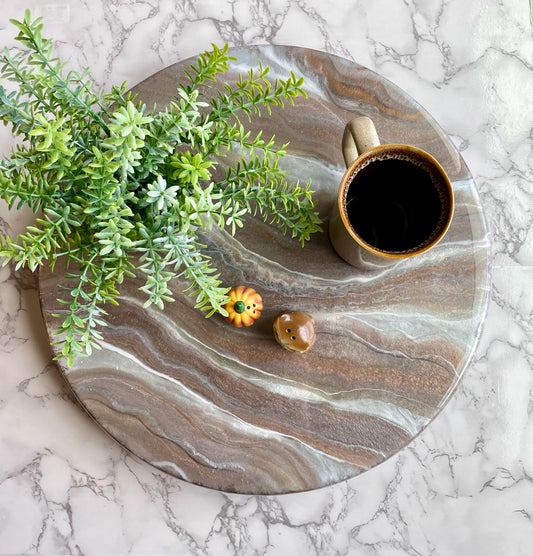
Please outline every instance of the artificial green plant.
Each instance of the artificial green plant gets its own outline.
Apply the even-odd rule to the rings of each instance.
[[[4,264],[10,261],[34,270],[46,263],[53,268],[57,260],[65,257],[70,287],[63,300],[58,342],[60,354],[71,366],[74,356],[89,354],[101,338],[106,304],[118,304],[120,283],[137,272],[144,276],[145,307],[154,304],[161,308],[174,297],[168,282],[179,274],[190,284],[189,294],[195,296],[196,307],[210,315],[216,312],[224,314],[228,288],[202,248],[198,234],[214,225],[233,232],[244,224],[245,215],[251,211],[271,220],[303,242],[320,227],[309,185],[289,184],[279,163],[287,145],[276,147],[273,140],[249,134],[242,122],[304,94],[303,79],[292,74],[285,80],[268,81],[266,66],[251,70],[232,84],[216,80],[228,70],[228,45],[201,54],[187,74],[187,83],[177,84],[176,95],[165,110],[147,109],[121,86],[113,86],[109,94],[94,90],[87,73],[64,72],[64,64],[52,56],[52,40],[43,38],[41,18],[33,20],[27,10],[23,21],[13,20],[22,48],[13,54],[6,49],[0,60],[2,80],[11,82],[10,91],[0,84],[0,117],[19,139],[10,156],[0,161],[0,195],[13,209],[28,205],[38,214],[34,224],[16,238],[1,237],[0,252]],[[237,163],[221,165],[230,152]],[[222,169],[220,180],[213,177],[216,167]]]

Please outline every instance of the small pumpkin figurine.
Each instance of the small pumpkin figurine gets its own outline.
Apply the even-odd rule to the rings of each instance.
[[[224,307],[228,313],[227,320],[237,327],[248,326],[252,325],[260,316],[263,308],[263,304],[261,296],[252,288],[242,286],[238,286],[231,289],[228,293],[230,300]]]

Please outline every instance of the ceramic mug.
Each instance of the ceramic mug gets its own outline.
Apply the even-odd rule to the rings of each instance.
[[[448,230],[454,212],[454,198],[452,186],[446,172],[434,157],[419,148],[403,144],[381,144],[372,120],[366,117],[360,117],[349,122],[345,127],[342,148],[347,169],[341,181],[337,200],[330,215],[329,233],[331,242],[335,250],[346,262],[361,268],[381,267],[426,252],[437,244]]]

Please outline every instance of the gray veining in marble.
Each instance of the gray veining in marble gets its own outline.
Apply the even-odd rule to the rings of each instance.
[[[278,496],[230,495],[192,485],[139,460],[103,431],[77,404],[51,358],[34,279],[25,271],[0,266],[0,554],[70,555],[275,556],[381,556],[385,554],[417,556],[530,555],[533,532],[533,288],[533,138],[530,114],[533,95],[533,38],[529,0],[474,1],[452,0],[341,2],[330,0],[218,0],[125,2],[121,0],[27,0],[23,3],[0,0],[3,17],[0,26],[0,45],[13,45],[8,17],[22,17],[25,6],[44,18],[48,35],[54,35],[56,51],[76,71],[88,66],[97,84],[107,90],[116,82],[138,83],[156,71],[216,44],[292,44],[337,54],[377,71],[408,92],[437,119],[465,160],[475,180],[490,231],[493,263],[491,298],[482,336],[460,383],[442,412],[404,449],[375,468],[347,481],[309,492]],[[11,234],[19,233],[35,216],[0,208],[0,226]],[[0,125],[0,150],[7,155],[12,143],[8,131]]]

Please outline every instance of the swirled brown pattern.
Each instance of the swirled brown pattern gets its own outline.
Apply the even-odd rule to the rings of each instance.
[[[102,350],[68,368],[59,366],[81,403],[103,428],[138,456],[173,475],[207,487],[242,493],[283,493],[317,488],[348,478],[376,465],[402,448],[436,416],[458,384],[478,340],[486,308],[489,285],[489,244],[475,185],[460,155],[429,115],[396,86],[376,74],[347,60],[307,49],[268,46],[231,50],[238,61],[230,69],[233,77],[260,62],[271,67],[271,77],[285,77],[290,70],[305,77],[309,98],[251,124],[290,144],[284,166],[294,179],[312,180],[323,216],[328,217],[343,170],[339,144],[345,122],[358,114],[373,117],[383,142],[408,142],[431,152],[449,172],[458,204],[451,227],[445,239],[432,251],[383,270],[361,272],[345,264],[332,250],[326,233],[316,234],[303,250],[297,241],[281,235],[276,228],[252,217],[235,237],[219,230],[206,235],[207,248],[227,285],[248,284],[262,294],[266,310],[253,327],[235,330],[217,316],[207,319],[197,312],[178,279],[173,284],[178,300],[161,311],[142,308],[141,281],[132,280],[122,287],[120,305],[110,311]],[[281,350],[271,331],[275,314],[288,310],[302,310],[314,316],[317,338],[314,347],[304,355]],[[167,104],[190,61],[183,61],[151,77],[134,89],[146,103]],[[44,269],[40,277],[41,304],[50,335],[57,328],[58,296],[63,274],[58,266],[53,274]]]

